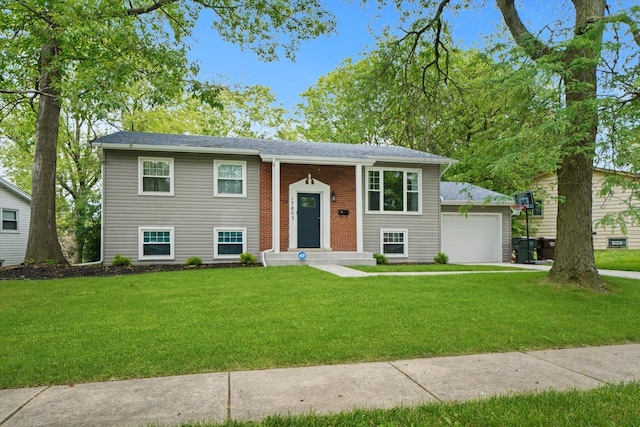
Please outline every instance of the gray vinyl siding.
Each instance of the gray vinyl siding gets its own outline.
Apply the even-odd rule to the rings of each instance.
[[[386,168],[392,168],[400,170],[411,169],[422,169],[421,178],[422,214],[366,213],[367,195],[367,168],[363,168],[363,196],[365,213],[363,220],[363,245],[366,252],[380,253],[380,229],[407,229],[408,257],[389,257],[389,262],[432,262],[440,247],[440,214],[439,210],[440,198],[439,192],[440,172],[439,165],[418,165],[387,163],[376,163],[375,167]]]
[[[502,262],[510,262],[511,258],[511,211],[509,206],[487,206],[483,207],[479,206],[473,206],[467,211],[470,213],[501,213],[502,217],[502,246],[501,244]],[[441,207],[441,213],[458,213],[459,205],[443,205]]]
[[[104,150],[103,198],[104,244],[104,263],[110,263],[116,253],[131,258],[134,262],[157,263],[183,263],[188,257],[198,256],[206,263],[235,261],[228,259],[214,259],[214,228],[246,228],[247,251],[259,256],[259,161],[257,157],[204,154],[198,153],[179,153],[115,150]],[[139,156],[173,158],[174,164],[174,196],[138,195],[138,160]],[[214,197],[214,160],[246,161],[247,197]],[[139,227],[174,227],[174,261],[138,260],[139,244]]]
[[[30,204],[5,188],[0,185],[0,216],[2,209],[17,210],[18,226],[18,231],[9,230],[4,232],[0,226],[0,261],[3,266],[21,264],[24,260],[28,238],[30,222]]]

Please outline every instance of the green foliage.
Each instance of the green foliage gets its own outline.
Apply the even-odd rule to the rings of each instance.
[[[203,263],[202,259],[196,256],[192,256],[194,257],[190,257],[185,261],[185,265],[190,266],[198,266],[203,264]]]
[[[249,252],[245,252],[240,254],[239,258],[239,262],[244,265],[253,265],[257,264],[257,260],[255,256]]]
[[[376,253],[374,253],[373,256],[376,261],[376,264],[379,265],[388,265],[389,263],[388,259],[387,258],[384,254]]]
[[[112,266],[130,266],[132,265],[132,261],[130,257],[124,256],[119,255],[121,254],[115,254],[115,255],[111,263]]]
[[[564,125],[553,116],[558,106],[556,85],[549,75],[541,74],[532,66],[522,66],[515,70],[510,64],[502,64],[493,60],[493,56],[474,50],[451,50],[447,57],[447,76],[445,80],[435,67],[424,69],[421,65],[434,59],[434,52],[431,45],[421,40],[414,46],[409,38],[401,41],[389,36],[379,39],[377,48],[357,62],[347,59],[340,66],[322,78],[302,95],[305,101],[301,108],[306,126],[299,131],[308,139],[352,143],[390,143],[455,158],[460,161],[447,172],[447,180],[468,182],[508,194],[524,188],[536,174],[555,169],[558,159],[558,148],[564,134]]]
[[[449,257],[443,252],[439,252],[434,258],[434,262],[437,264],[447,264],[449,260]]]
[[[10,113],[20,107],[34,112],[39,103],[39,114],[34,118],[35,154],[40,166],[34,169],[33,183],[39,190],[32,195],[34,216],[39,217],[37,233],[32,221],[26,255],[40,261],[49,258],[63,259],[56,233],[55,213],[47,203],[55,198],[56,190],[51,177],[56,175],[56,160],[60,146],[58,127],[62,110],[75,120],[95,123],[121,110],[132,98],[132,92],[144,86],[144,102],[156,106],[181,98],[186,87],[190,87],[203,102],[216,106],[217,87],[206,84],[191,84],[198,73],[198,67],[188,61],[185,40],[189,37],[202,10],[206,8],[214,11],[212,26],[223,39],[253,50],[264,59],[272,60],[283,54],[292,59],[301,40],[307,40],[333,31],[335,24],[332,14],[318,1],[275,0],[267,4],[260,2],[245,2],[232,7],[209,2],[169,0],[147,7],[141,7],[137,4],[90,0],[82,2],[36,2],[28,5],[12,2],[0,8],[0,62],[0,121],[4,122]],[[72,220],[75,226],[74,237],[82,236],[85,225]],[[93,186],[87,184],[74,199],[85,198]],[[79,244],[74,253],[81,258],[85,249]],[[74,207],[73,211],[85,222],[88,217]]]
[[[188,133],[204,135],[256,138],[274,136],[279,138],[283,136],[296,136],[291,119],[286,117],[286,112],[282,105],[276,103],[275,97],[269,88],[263,86],[255,85],[250,87],[234,88],[219,88],[217,94],[217,103],[213,108],[197,97],[186,97],[161,106],[142,103],[131,103],[128,109],[123,112],[120,118],[123,129],[138,131],[166,133]]]

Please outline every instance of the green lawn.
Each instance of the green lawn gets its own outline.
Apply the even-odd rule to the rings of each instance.
[[[0,281],[0,388],[82,382],[218,371],[383,360],[501,351],[640,342],[640,286],[637,280],[609,279],[614,293],[598,294],[537,284],[543,274],[534,272],[444,276],[341,278],[307,267],[213,269],[100,278],[33,281]]]
[[[458,403],[437,403],[413,407],[401,407],[388,410],[357,410],[336,415],[316,416],[297,416],[287,417],[273,416],[259,422],[228,422],[221,425],[228,427],[306,427],[329,426],[336,427],[367,426],[427,426],[438,427],[461,426],[541,426],[558,427],[589,426],[640,426],[640,408],[637,403],[640,392],[640,382],[623,385],[611,385],[587,391],[570,391],[566,392],[550,391],[533,394],[523,394],[510,397],[498,397],[477,401]],[[205,423],[187,423],[183,427],[201,427],[217,425]]]
[[[620,270],[631,271],[640,271],[640,250],[631,250],[618,249],[614,250],[601,250],[595,251],[596,266],[600,269]]]

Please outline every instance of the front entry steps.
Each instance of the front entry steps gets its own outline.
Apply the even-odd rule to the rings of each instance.
[[[267,266],[311,265],[340,265],[344,266],[355,265],[375,265],[377,261],[373,258],[373,254],[369,252],[351,252],[307,250],[303,249],[277,253],[271,252],[264,253],[264,257]],[[304,252],[306,256],[304,260],[300,260],[299,255],[300,252]]]

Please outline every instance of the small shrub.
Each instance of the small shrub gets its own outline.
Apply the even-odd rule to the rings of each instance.
[[[255,256],[249,252],[245,252],[245,253],[240,254],[239,261],[241,264],[246,265],[253,265],[257,264],[257,260]]]
[[[44,264],[48,266],[53,266],[58,264],[58,261],[54,259],[49,259],[45,260]]]
[[[202,259],[196,256],[192,256],[194,257],[190,257],[185,261],[185,265],[188,266],[198,266],[203,264],[203,263]]]
[[[122,256],[118,254],[115,254],[114,258],[111,263],[112,266],[131,266],[132,262],[130,257]]]
[[[439,252],[437,256],[434,257],[434,262],[437,264],[447,264],[449,260],[448,256],[443,252]]]
[[[375,258],[377,266],[378,265],[387,265],[390,263],[389,262],[386,256],[382,254],[378,253],[376,253],[372,256]]]

